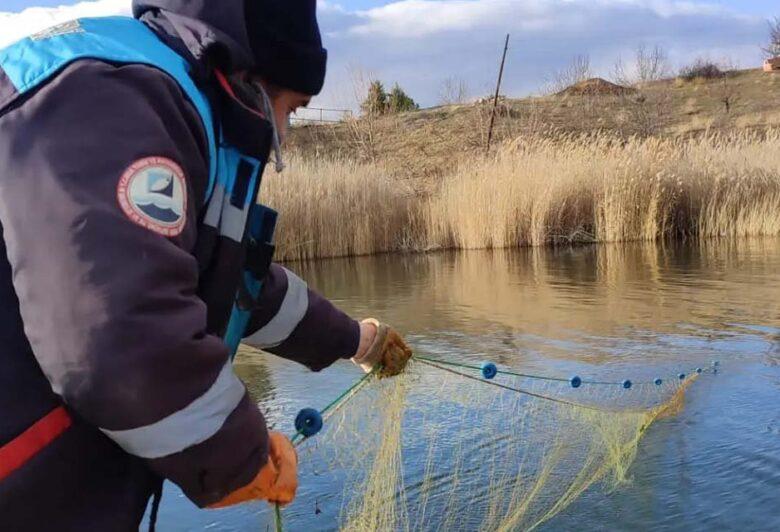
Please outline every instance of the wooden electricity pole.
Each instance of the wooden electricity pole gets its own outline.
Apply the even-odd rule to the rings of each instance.
[[[501,62],[493,105],[490,123],[489,126],[486,151],[489,153],[491,144],[495,119],[500,90],[508,48],[510,35],[507,34]]]

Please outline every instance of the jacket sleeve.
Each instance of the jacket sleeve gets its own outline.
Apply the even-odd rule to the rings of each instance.
[[[300,363],[315,371],[322,370],[340,359],[350,358],[356,354],[360,339],[360,328],[358,323],[310,288],[302,279],[289,270],[277,264],[273,264],[264,282],[259,301],[260,307],[252,316],[245,343]]]
[[[267,459],[267,433],[264,420],[230,365],[227,351],[220,339],[206,333],[206,307],[198,295],[198,266],[191,252],[196,239],[198,212],[209,177],[204,135],[198,115],[173,80],[157,70],[140,65],[114,66],[94,61],[81,61],[72,65],[23,104],[0,118],[0,217],[26,332],[34,353],[55,392],[60,395],[77,417],[98,428],[126,451],[147,461],[150,469],[178,484],[195,503],[204,506],[249,483]],[[120,181],[141,159],[158,157],[181,167],[187,201],[181,231],[162,233],[121,207]]]

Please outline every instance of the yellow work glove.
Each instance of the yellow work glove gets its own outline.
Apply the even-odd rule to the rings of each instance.
[[[374,319],[366,319],[361,322],[361,345],[357,353],[351,360],[358,365],[367,373],[373,371],[377,365],[382,365],[378,373],[380,378],[395,376],[403,372],[409,360],[412,356],[412,352],[406,344],[400,334],[389,326]]]
[[[297,454],[290,440],[279,432],[269,432],[269,459],[251,483],[231,493],[220,501],[208,507],[211,508],[221,508],[255,500],[266,500],[271,503],[288,504],[293,501],[298,486],[297,473]]]

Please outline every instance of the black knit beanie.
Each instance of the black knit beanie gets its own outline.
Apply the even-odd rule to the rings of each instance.
[[[321,91],[325,79],[327,56],[327,51],[323,48],[316,15],[316,0],[245,0],[245,7],[248,35],[255,59],[256,73],[276,85],[310,95],[316,95]]]

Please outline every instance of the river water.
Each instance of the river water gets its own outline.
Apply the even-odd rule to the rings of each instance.
[[[759,239],[734,242],[662,245],[607,245],[556,250],[474,251],[325,260],[305,265],[289,265],[312,285],[354,316],[378,316],[403,331],[416,349],[471,363],[487,359],[518,369],[561,375],[629,372],[641,379],[677,367],[707,366],[715,359],[722,364],[717,375],[703,375],[688,392],[683,412],[653,424],[643,438],[627,484],[612,492],[592,488],[541,528],[547,530],[780,530],[780,239]],[[361,375],[348,361],[317,374],[266,354],[243,357],[237,369],[275,427],[289,433],[295,413],[304,406],[323,407]],[[267,530],[269,519],[267,504],[259,503],[216,512],[197,510],[173,485],[167,484],[160,515],[159,530]],[[323,511],[298,520],[309,531],[335,529],[331,512]],[[330,489],[325,477],[314,486],[301,486],[301,493]]]

